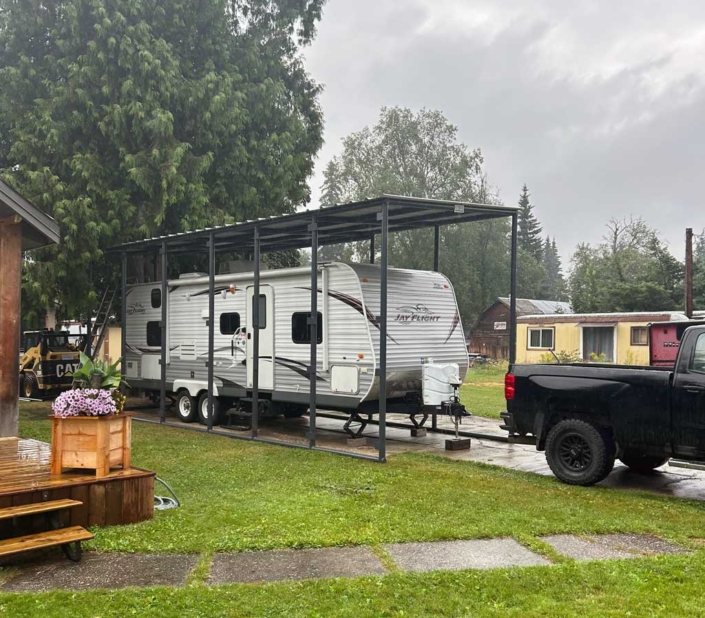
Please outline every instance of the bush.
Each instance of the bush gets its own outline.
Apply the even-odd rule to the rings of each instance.
[[[558,363],[563,364],[582,362],[582,359],[578,350],[569,351],[561,350],[553,353],[547,352],[542,354],[540,358],[541,363],[552,364]]]

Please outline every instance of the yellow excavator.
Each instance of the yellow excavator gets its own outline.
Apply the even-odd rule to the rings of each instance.
[[[70,388],[73,381],[73,372],[80,367],[79,353],[85,344],[84,338],[71,335],[66,331],[55,331],[47,329],[39,331],[27,331],[22,334],[22,351],[20,362],[20,396],[32,399],[41,399]]]

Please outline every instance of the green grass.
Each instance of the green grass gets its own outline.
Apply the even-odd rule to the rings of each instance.
[[[507,369],[507,363],[488,363],[484,364],[478,364],[469,370],[464,384],[460,390],[460,397],[462,402],[474,415],[499,419],[499,414],[506,409],[506,402],[504,398],[504,379]]]
[[[200,552],[200,563],[183,589],[0,594],[0,616],[24,617],[199,616],[583,616],[705,616],[702,593],[705,553],[698,540],[705,537],[705,503],[677,500],[638,491],[569,487],[551,478],[433,456],[409,454],[393,457],[386,466],[327,454],[256,444],[193,432],[134,423],[133,456],[135,465],[153,469],[173,486],[183,503],[182,509],[156,513],[155,520],[136,525],[99,529],[91,548],[98,550]],[[388,542],[492,537],[511,536],[557,563],[553,566],[476,572],[413,574],[392,572],[388,577],[205,587],[206,569],[213,551],[367,544],[387,563],[389,558],[381,545]],[[692,555],[583,564],[561,559],[537,537],[551,533],[587,534],[618,531],[655,534],[696,548]],[[22,404],[21,435],[49,439],[46,405]]]
[[[184,430],[135,423],[133,429],[133,464],[154,470],[172,486],[184,505],[179,509],[157,513],[153,521],[136,525],[101,529],[93,546],[102,550],[155,551],[253,550],[292,547],[307,547],[504,536],[536,536],[549,533],[648,532],[672,538],[705,537],[705,503],[675,500],[643,492],[566,486],[552,478],[430,455],[407,454],[393,457],[386,466],[323,453],[251,443]],[[22,435],[49,439],[45,406],[34,406],[31,416],[23,405]]]
[[[17,618],[70,616],[76,618],[142,616],[169,618],[339,617],[344,618],[411,617],[526,618],[565,617],[597,618],[705,616],[705,607],[702,602],[702,577],[705,570],[705,551],[694,555],[516,569],[416,574],[391,574],[385,577],[291,582],[263,585],[235,585],[212,587],[194,585],[180,589],[157,588],[144,590],[96,591],[77,593],[62,591],[40,594],[0,595],[0,615]]]

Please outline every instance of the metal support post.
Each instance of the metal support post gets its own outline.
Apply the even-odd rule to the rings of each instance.
[[[379,346],[380,353],[379,376],[379,433],[378,456],[380,462],[386,461],[386,439],[387,377],[387,303],[388,281],[388,202],[385,201],[378,216],[381,221],[381,264],[380,297],[379,332],[380,341]]]
[[[127,253],[122,250],[121,259],[122,268],[121,275],[121,322],[122,326],[121,339],[121,358],[120,367],[121,373],[125,376],[127,372],[127,363],[126,359],[127,347],[127,262]],[[127,388],[123,382],[120,388],[123,395],[126,393]]]
[[[318,227],[317,218],[314,214],[309,229],[311,233],[311,310],[309,319],[310,337],[310,364],[308,370],[309,374],[310,388],[309,431],[309,448],[314,448],[316,444],[316,424],[317,368],[317,346],[318,324],[317,316],[318,284]]]
[[[253,313],[252,346],[253,352],[252,365],[252,412],[251,435],[254,439],[258,435],[259,393],[259,353],[260,317],[259,313],[260,305],[260,244],[260,235],[259,226],[254,227],[254,268],[253,305],[251,308]]]
[[[517,279],[517,261],[518,239],[518,214],[514,213],[512,217],[511,248],[511,273],[510,296],[510,323],[509,334],[510,338],[509,345],[509,361],[510,365],[516,363],[516,352],[517,318],[516,313]]]
[[[214,384],[214,336],[215,314],[215,233],[211,232],[209,236],[209,283],[208,310],[209,312],[208,327],[208,400],[207,404],[208,408],[207,430],[211,431],[213,427],[215,403],[213,390]]]
[[[161,278],[161,314],[160,331],[161,343],[160,376],[160,407],[159,412],[160,418],[160,422],[164,423],[166,414],[166,384],[167,362],[167,349],[168,345],[167,338],[167,314],[168,292],[167,265],[167,243],[163,240],[161,250],[161,265],[162,269]]]
[[[370,264],[374,264],[375,262],[375,235],[373,234],[370,239]]]
[[[436,224],[434,227],[434,247],[433,270],[438,273],[440,269],[439,265],[440,257],[440,226]]]

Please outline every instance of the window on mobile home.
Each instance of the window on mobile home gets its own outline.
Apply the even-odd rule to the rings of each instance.
[[[644,346],[648,345],[648,328],[644,327],[631,327],[631,345],[636,346]]]
[[[535,329],[528,329],[529,338],[528,343],[528,349],[552,349],[554,346],[554,328],[537,328]]]
[[[231,313],[224,313],[220,315],[220,330],[221,334],[227,335],[234,334],[240,327],[240,314],[235,312]]]
[[[147,344],[148,347],[161,347],[161,327],[159,321],[149,321],[146,328],[147,330],[146,334]]]
[[[308,323],[308,320],[311,315],[311,312],[297,312],[292,315],[292,341],[297,344],[310,344],[311,340],[310,335],[310,327]],[[322,343],[323,323],[321,312],[317,312],[317,344]]]

